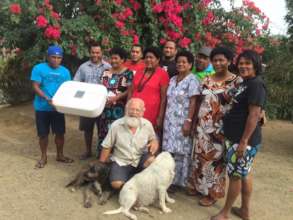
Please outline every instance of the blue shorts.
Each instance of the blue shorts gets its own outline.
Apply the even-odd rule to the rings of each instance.
[[[36,111],[35,113],[37,132],[38,136],[41,137],[47,136],[50,132],[50,127],[52,131],[52,133],[59,135],[64,135],[65,133],[65,119],[64,114],[60,113],[56,111]]]
[[[260,144],[255,146],[247,146],[247,148],[242,158],[237,158],[236,154],[237,146],[238,148],[238,143],[233,143],[228,140],[225,140],[226,150],[226,154],[225,158],[227,163],[227,172],[229,177],[236,177],[245,178],[249,173],[252,167],[253,162],[256,155],[261,145]]]

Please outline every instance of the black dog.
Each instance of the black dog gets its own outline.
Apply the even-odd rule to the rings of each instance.
[[[88,208],[92,206],[92,202],[90,194],[93,192],[98,196],[99,196],[99,204],[101,205],[105,204],[111,195],[111,187],[109,182],[110,166],[109,164],[98,162],[100,161],[92,161],[80,170],[76,176],[74,180],[73,180],[65,186],[67,187],[71,187],[71,191],[74,191],[79,188],[83,187],[84,201],[84,208]]]

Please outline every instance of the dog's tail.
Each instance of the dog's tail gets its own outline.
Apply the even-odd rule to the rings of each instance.
[[[123,208],[121,205],[121,207],[115,210],[110,210],[103,213],[105,215],[109,215],[118,214],[123,212]]]

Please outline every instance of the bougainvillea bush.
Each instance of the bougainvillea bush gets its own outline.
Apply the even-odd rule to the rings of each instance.
[[[229,45],[236,53],[240,53],[244,48],[252,48],[261,54],[264,50],[258,39],[267,35],[269,20],[254,4],[251,0],[244,0],[241,7],[234,7],[231,0],[232,11],[226,11],[222,6],[219,0],[103,0],[85,0],[81,1],[73,0],[1,0],[0,5],[0,47],[18,50],[18,68],[16,72],[10,70],[11,74],[23,73],[24,77],[28,76],[32,65],[45,58],[45,51],[50,43],[59,43],[65,50],[67,65],[74,72],[78,62],[88,56],[87,46],[92,42],[100,42],[105,51],[114,46],[121,46],[128,50],[134,44],[139,43],[145,46],[161,46],[168,38],[176,41],[181,48],[187,48],[195,52],[201,45],[205,44],[213,47],[219,44]]]
[[[40,56],[49,43],[60,43],[65,50],[66,54],[75,56],[81,59],[87,56],[87,45],[93,41],[99,41],[106,50],[114,45],[121,45],[127,49],[134,43],[140,43],[145,46],[162,44],[168,39],[175,40],[180,47],[195,50],[204,43],[213,47],[219,44],[227,44],[234,48],[237,54],[245,48],[252,48],[262,54],[263,48],[258,42],[258,37],[268,34],[268,18],[249,0],[243,0],[243,5],[228,12],[224,10],[219,0],[146,0],[142,1],[132,0],[89,0],[79,1],[73,0],[67,1],[63,0],[5,0],[1,3],[1,11],[0,15],[2,22],[0,35],[2,46],[10,48],[18,48],[23,52],[29,52],[28,56],[30,61],[35,60],[31,58]]]

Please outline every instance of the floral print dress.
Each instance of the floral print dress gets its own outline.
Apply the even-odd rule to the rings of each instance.
[[[116,104],[108,105],[105,108],[103,112],[99,118],[98,134],[97,157],[99,154],[100,149],[101,151],[101,145],[100,145],[107,134],[109,129],[112,122],[124,116],[124,110],[126,102],[126,97],[125,99],[117,101]],[[133,72],[130,70],[126,69],[126,70],[120,73],[111,72],[110,70],[106,70],[102,73],[101,78],[101,83],[107,88],[109,96],[110,95],[117,95],[126,91],[129,85],[130,86],[131,85],[133,77]]]
[[[192,74],[188,74],[184,79],[177,83],[177,76],[172,77],[167,91],[167,103],[165,116],[164,123],[162,146],[163,151],[167,151],[173,154],[176,164],[175,173],[175,177],[173,183],[175,185],[184,187],[187,183],[188,173],[192,148],[192,137],[183,137],[182,129],[184,122],[188,117],[189,106],[191,97],[200,94],[200,85],[199,80]]]
[[[214,199],[222,198],[225,194],[225,185],[226,167],[224,161],[224,154],[225,150],[224,143],[224,138],[222,130],[223,123],[222,118],[229,109],[231,105],[226,97],[229,90],[238,86],[243,79],[235,75],[233,75],[226,80],[221,82],[214,81],[211,76],[205,78],[202,83],[202,100],[198,114],[198,122],[194,139],[194,143],[190,173],[190,177],[188,181],[188,187],[191,192],[199,192],[203,195],[207,196],[208,195]]]

